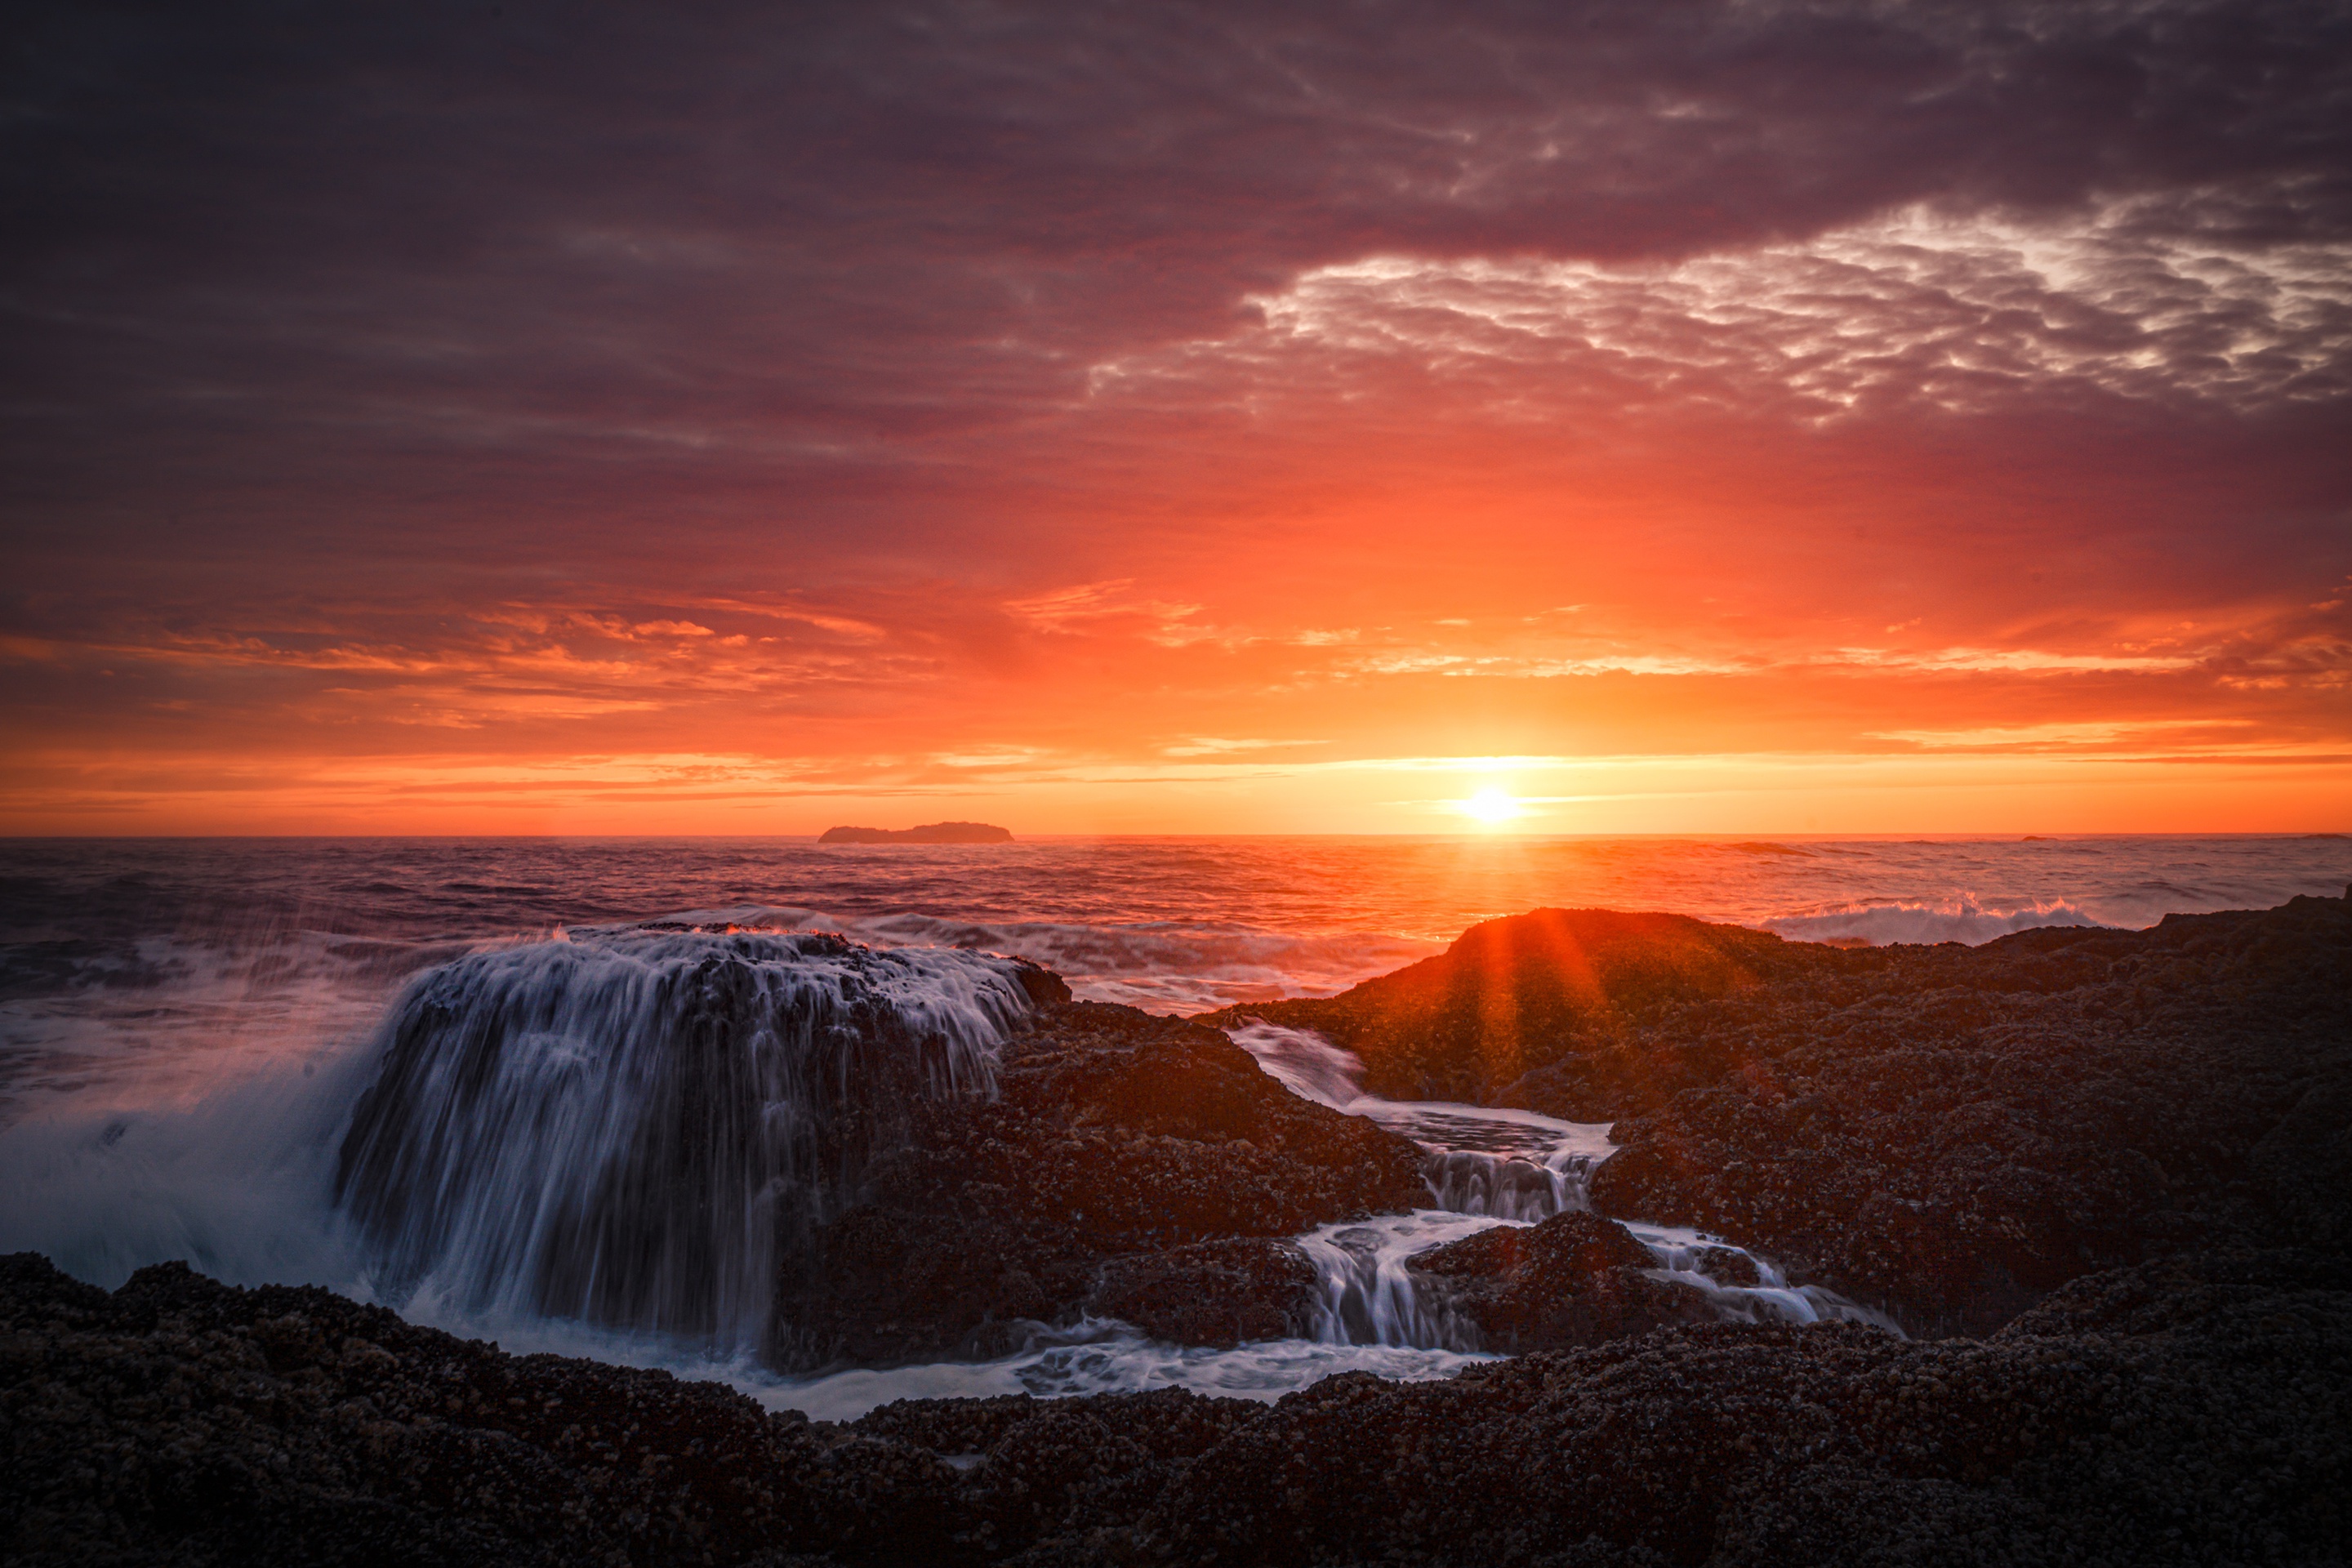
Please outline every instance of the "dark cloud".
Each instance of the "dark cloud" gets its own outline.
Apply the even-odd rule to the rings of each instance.
[[[1055,406],[1100,358],[1229,330],[1242,300],[1314,268],[1383,254],[1644,260],[1801,238],[1906,204],[2048,215],[2129,195],[2139,228],[2260,245],[2341,241],[2352,221],[2352,28],[2343,5],[1706,5],[811,6],[678,16],[638,8],[447,5],[61,9],[26,22],[9,68],[5,247],[16,425],[48,451],[68,422],[100,416],[142,437],[199,441],[293,423],[373,452],[488,446],[562,459],[606,446],[723,445],[783,466]]]

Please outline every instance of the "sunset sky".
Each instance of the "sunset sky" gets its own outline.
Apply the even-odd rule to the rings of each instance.
[[[0,496],[8,569],[0,577],[0,832],[790,833],[972,816],[1026,833],[1475,830],[1479,791],[1508,830],[1548,832],[2315,831],[2352,829],[2352,24],[2343,5],[1269,5],[965,4],[711,8],[459,5],[48,7],[11,26],[0,161]]]

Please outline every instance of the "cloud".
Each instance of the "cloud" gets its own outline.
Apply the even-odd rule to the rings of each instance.
[[[1951,219],[1919,206],[1809,238],[1652,265],[1380,257],[1309,270],[1278,294],[1256,297],[1265,325],[1240,337],[1097,369],[1097,385],[1115,390],[1160,375],[1248,373],[1284,379],[1316,374],[1290,362],[1297,355],[1410,355],[1507,418],[1555,417],[1585,403],[1783,406],[1800,420],[1832,419],[1867,405],[1910,401],[1960,414],[2058,389],[2136,399],[2193,399],[2246,411],[2282,402],[2337,403],[2352,389],[2352,252],[2341,244],[2260,247],[2148,230],[2129,204],[2034,225],[1981,213]]]
[[[2051,733],[2245,717],[2279,746],[2344,736],[2347,340],[2352,330],[2352,20],[2337,6],[2252,0],[1956,6],[1891,0],[1602,0],[1572,7],[985,5],[560,11],[519,0],[465,19],[411,6],[51,7],[19,28],[0,129],[1,488],[13,569],[0,603],[11,745],[104,754],[270,752],[289,774],[373,747],[502,747],[518,758],[820,753],[896,789],[955,758],[1028,756],[1170,778],[1167,748],[1261,734],[1410,755],[1580,746],[1723,756],[1908,731]]]

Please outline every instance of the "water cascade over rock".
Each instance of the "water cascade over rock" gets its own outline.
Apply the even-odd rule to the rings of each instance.
[[[1424,1202],[1410,1213],[1319,1228],[1297,1240],[1318,1279],[1308,1315],[1311,1335],[1326,1344],[1382,1344],[1467,1352],[1566,1347],[1626,1336],[1670,1322],[1853,1321],[1895,1331],[1894,1320],[1817,1285],[1791,1287],[1775,1264],[1698,1232],[1605,1220],[1591,1213],[1592,1177],[1612,1152],[1608,1124],[1572,1122],[1518,1109],[1385,1100],[1358,1088],[1361,1060],[1316,1032],[1242,1016],[1231,1037],[1294,1094],[1379,1122],[1419,1144]]]
[[[766,1342],[776,1266],[839,1205],[878,1151],[897,1143],[911,1105],[992,1094],[1004,1033],[1060,983],[1019,961],[944,950],[872,951],[832,936],[633,929],[477,952],[425,975],[402,997],[384,1026],[381,1074],[359,1103],[340,1153],[335,1198],[380,1249],[383,1288],[397,1300],[429,1291],[472,1309],[509,1309],[755,1348]]]

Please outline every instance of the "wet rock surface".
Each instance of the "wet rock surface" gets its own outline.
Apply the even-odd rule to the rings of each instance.
[[[1591,1214],[1570,1211],[1532,1226],[1495,1228],[1417,1254],[1407,1265],[1431,1310],[1475,1326],[1480,1349],[1511,1352],[1586,1346],[1677,1324],[1702,1324],[1715,1320],[1700,1290],[1654,1277],[1655,1258],[1621,1225]]]
[[[1319,1276],[1303,1252],[1294,1245],[1257,1237],[1202,1243],[1113,1259],[1098,1270],[1087,1306],[1093,1314],[1123,1320],[1160,1339],[1185,1344],[1228,1348],[1244,1342],[1297,1336],[1309,1330],[1309,1305]]]
[[[2189,1250],[2226,1246],[2344,1246],[2352,1235],[2352,912],[2344,900],[2301,898],[2273,910],[2172,917],[2145,932],[2053,927],[1982,944],[1837,949],[1670,916],[1546,910],[1474,927],[1448,952],[1329,999],[1256,1005],[1210,1016],[1229,1024],[1248,1016],[1319,1031],[1364,1058],[1367,1088],[1399,1099],[1469,1098],[1584,1121],[1612,1121],[1620,1149],[1595,1174],[1592,1201],[1604,1213],[1735,1236],[1809,1279],[1892,1311],[1916,1332],[1990,1331],[2074,1277]]]
[[[1042,996],[1038,1016],[1005,1046],[995,1100],[920,1103],[903,1110],[913,1124],[905,1147],[874,1163],[864,1184],[866,1200],[822,1226],[810,1251],[781,1278],[776,1360],[796,1367],[996,1353],[1020,1343],[1031,1321],[1069,1321],[1088,1311],[1124,1318],[1181,1343],[1223,1344],[1296,1331],[1313,1277],[1301,1254],[1275,1241],[1323,1225],[1426,1204],[1420,1148],[1394,1133],[1293,1096],[1221,1032],[1124,1007],[1066,1001]]]
[[[1449,1382],[1402,1385],[1351,1373],[1268,1405],[1171,1391],[1080,1398],[900,1402],[844,1427],[770,1413],[727,1389],[601,1363],[505,1355],[317,1289],[229,1290],[173,1265],[144,1270],[112,1296],[65,1278],[32,1254],[0,1260],[0,1554],[21,1563],[1240,1563],[1755,1564],[2340,1563],[2352,1490],[2352,1268],[2335,1253],[2202,1255],[2076,1279],[1989,1340],[1909,1343],[1856,1326],[1688,1328],[1488,1364]]]

